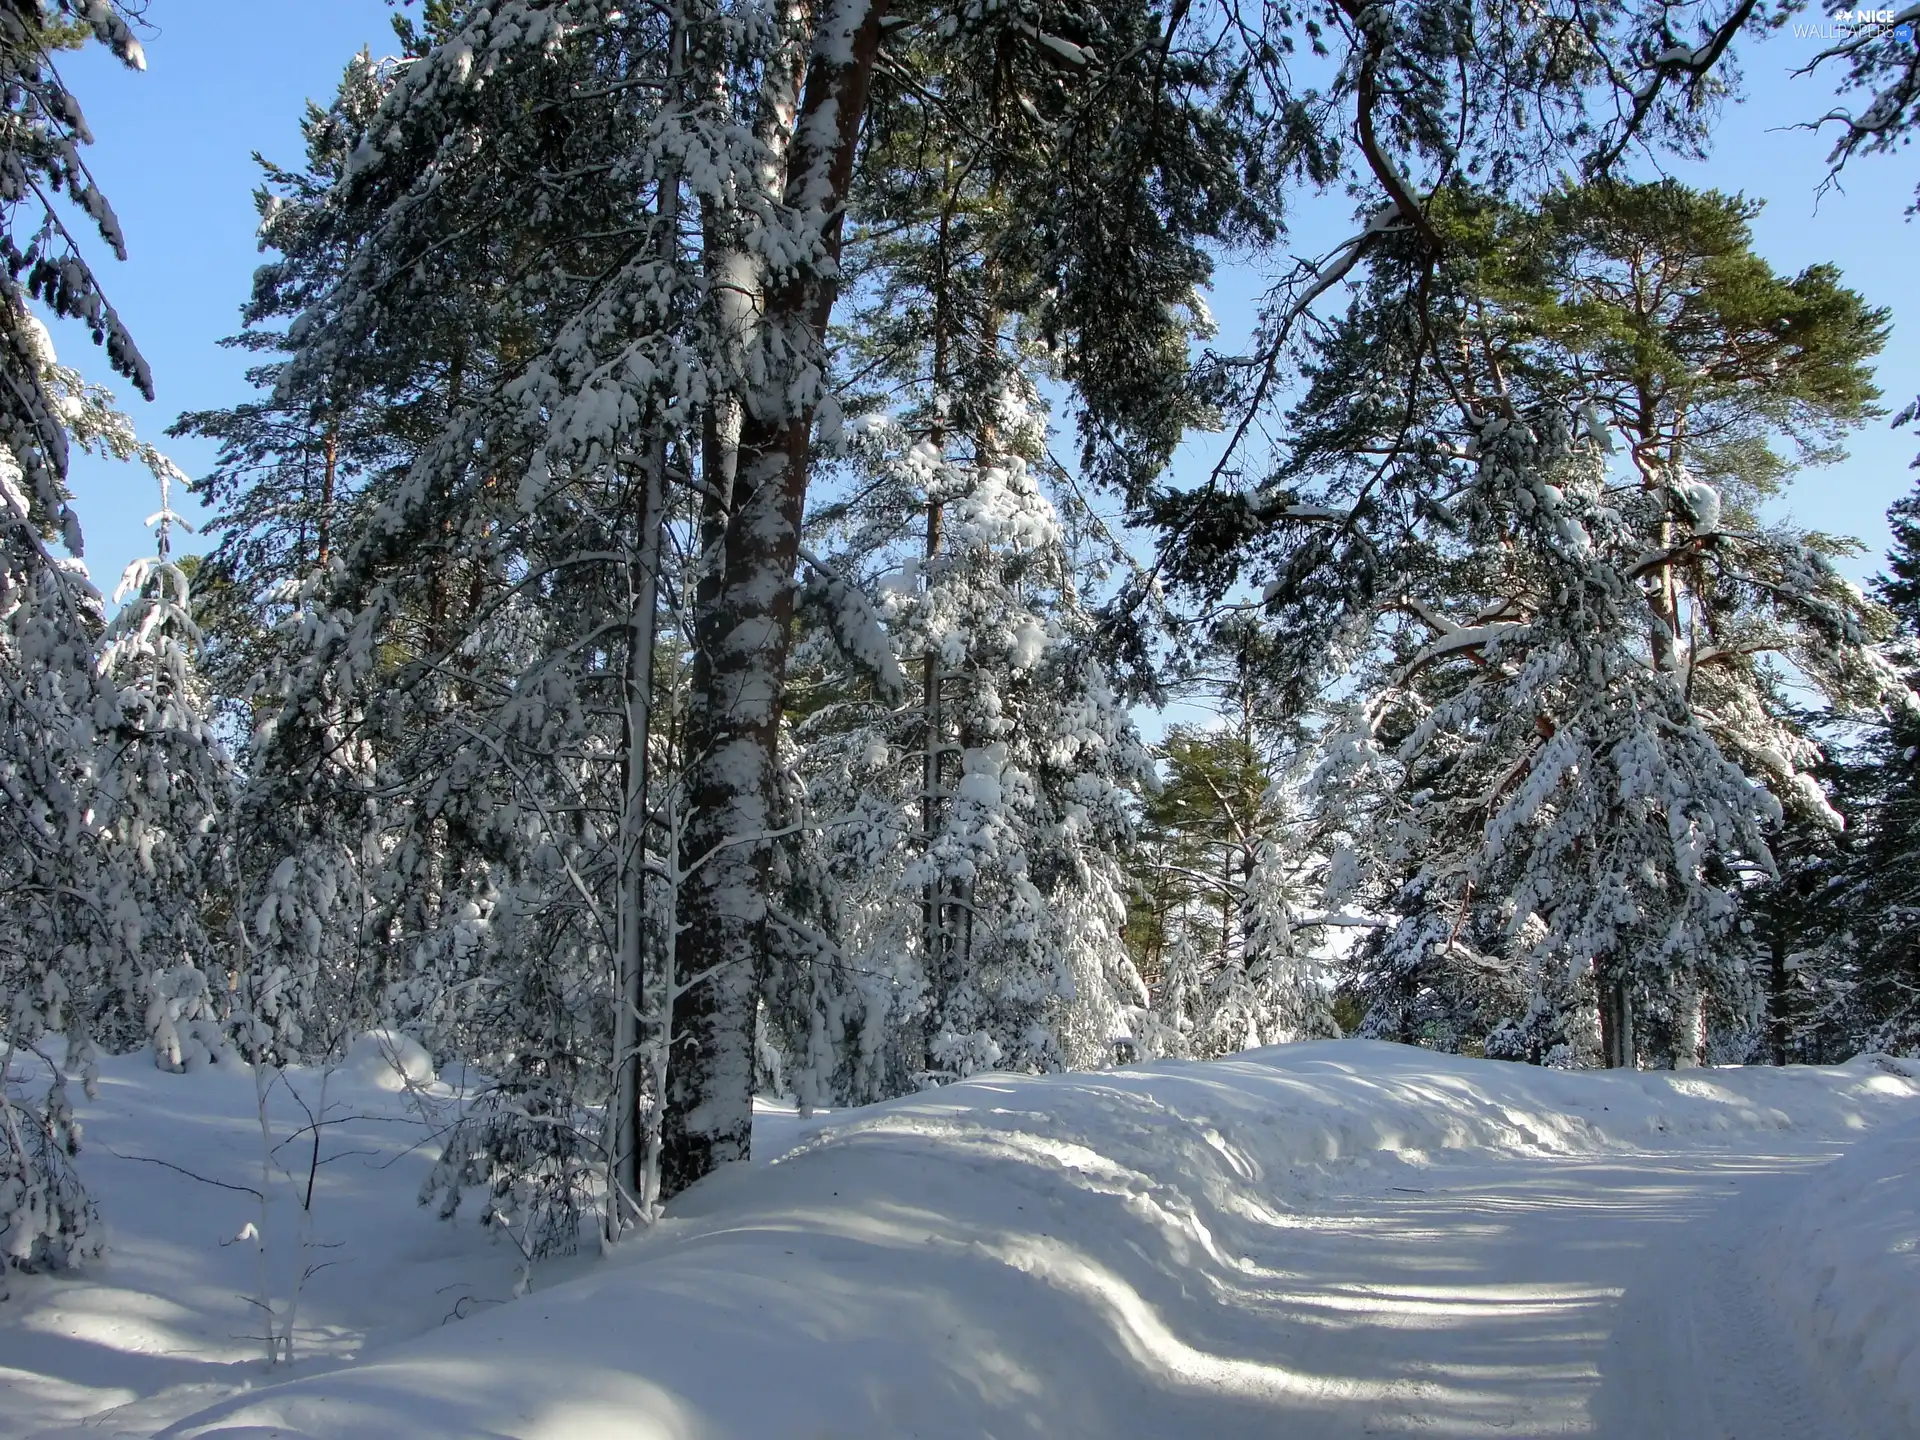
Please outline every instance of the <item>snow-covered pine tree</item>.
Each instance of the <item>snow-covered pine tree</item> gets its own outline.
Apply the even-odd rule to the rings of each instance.
[[[1357,766],[1384,767],[1386,798],[1411,862],[1384,907],[1398,922],[1365,952],[1374,1027],[1399,1037],[1561,1064],[1588,1060],[1599,1038],[1589,985],[1616,986],[1639,1000],[1641,1035],[1651,1011],[1677,1028],[1696,1021],[1703,987],[1737,996],[1745,977],[1728,967],[1737,878],[1771,867],[1764,831],[1780,817],[1777,803],[1726,759],[1673,684],[1641,651],[1647,627],[1632,569],[1647,554],[1646,515],[1610,495],[1597,454],[1569,438],[1565,418],[1549,414],[1532,422],[1494,420],[1482,441],[1476,486],[1460,498],[1486,517],[1466,538],[1487,550],[1502,527],[1517,540],[1501,588],[1527,607],[1512,619],[1442,631],[1368,697],[1321,778],[1322,789],[1371,787]],[[1428,693],[1417,682],[1442,659],[1476,667],[1447,694]],[[1692,1054],[1699,1037],[1685,1037],[1672,1050]]]
[[[335,98],[324,108],[309,102],[301,123],[306,163],[291,170],[256,155],[264,180],[255,195],[266,262],[256,271],[240,332],[224,343],[265,358],[247,372],[262,397],[224,410],[185,413],[171,432],[217,439],[220,457],[203,485],[218,542],[197,573],[197,609],[209,633],[207,672],[219,705],[246,749],[250,781],[235,819],[240,895],[233,936],[240,979],[237,1030],[251,1058],[263,1063],[329,1058],[359,1029],[389,1019],[382,990],[392,977],[378,915],[383,816],[372,795],[378,754],[356,722],[356,703],[345,667],[305,679],[300,704],[285,705],[309,655],[337,640],[346,619],[331,606],[329,585],[363,488],[393,483],[430,431],[461,336],[443,307],[415,318],[423,333],[405,359],[377,372],[295,373],[288,360],[298,349],[297,326],[312,321],[362,243],[364,220],[337,193],[354,148],[392,85],[396,63],[361,54],[347,65]]]
[[[125,1051],[152,1040],[162,1060],[172,1062],[184,1032],[187,1053],[202,1056],[220,1041],[197,966],[209,957],[200,919],[224,902],[222,846],[215,827],[227,803],[229,778],[223,754],[201,721],[184,575],[168,561],[136,563],[122,586],[138,592],[112,624],[103,626],[100,601],[79,566],[42,553],[43,573],[17,551],[9,585],[8,705],[8,797],[20,865],[7,916],[27,940],[7,970],[9,1047],[50,1086],[42,1114],[16,1107],[10,1115],[12,1158],[36,1148],[47,1175],[63,1169],[56,1151],[73,1138],[63,1070],[43,1042],[63,1031],[68,1064],[90,1085],[94,1048]],[[65,426],[67,443],[101,459],[142,464],[160,483],[162,532],[172,521],[168,487],[186,479],[163,453],[139,439],[109,392],[56,361],[46,329],[30,315],[21,322],[42,356],[38,379]],[[15,1261],[58,1263],[59,1227],[84,1215],[74,1179],[42,1177],[38,1231],[25,1222],[7,1233],[23,1247]],[[31,513],[18,470],[0,466],[14,523]]]
[[[250,734],[254,720],[246,700],[249,684],[269,662],[274,628],[285,615],[292,587],[330,564],[347,526],[344,518],[366,477],[403,462],[423,429],[417,410],[390,396],[285,385],[290,325],[335,283],[357,244],[344,209],[332,200],[353,149],[392,82],[393,66],[364,52],[348,63],[334,99],[324,108],[310,101],[301,122],[306,162],[293,170],[256,155],[263,182],[255,192],[261,246],[271,257],[255,271],[241,331],[221,343],[260,358],[246,376],[263,396],[227,409],[187,412],[168,432],[218,441],[218,460],[197,487],[218,543],[194,576],[199,610],[209,626],[205,671],[240,734]]]
[[[1794,923],[1799,943],[1784,949],[1775,987],[1781,998],[1774,1026],[1774,1047],[1785,1054],[1835,1062],[1867,1048],[1897,1054],[1920,1054],[1920,949],[1913,930],[1920,913],[1920,713],[1911,697],[1900,696],[1836,765],[1841,806],[1849,821],[1845,838],[1807,859],[1799,886],[1766,900]],[[1888,518],[1894,541],[1875,591],[1899,621],[1900,631],[1887,650],[1912,687],[1920,674],[1920,495],[1910,494],[1891,507]]]
[[[115,972],[111,918],[100,913],[103,841],[90,804],[100,746],[94,727],[113,723],[114,695],[95,667],[100,602],[77,564],[55,557],[44,534],[53,518],[10,453],[0,454],[0,721],[0,820],[6,831],[0,864],[0,916],[12,941],[0,957],[0,1018],[5,1046],[0,1051],[0,1293],[9,1268],[67,1267],[99,1252],[93,1208],[69,1160],[80,1140],[67,1087],[70,1071],[90,1085],[94,1050],[88,1026],[102,971]],[[18,332],[33,336],[27,317],[15,316]],[[49,1048],[64,1036],[65,1057]],[[27,375],[38,386],[40,366]]]
[[[985,1068],[1047,1069],[1109,1062],[1115,1038],[1130,1033],[1145,992],[1119,939],[1126,885],[1119,864],[1146,755],[1096,656],[1092,617],[1079,598],[1075,565],[1051,503],[1035,482],[1022,454],[1040,446],[1038,417],[1003,404],[989,412],[999,444],[989,460],[945,458],[898,420],[876,415],[863,423],[850,501],[824,507],[863,549],[838,551],[836,562],[875,590],[897,668],[921,676],[922,691],[908,707],[879,701],[813,644],[800,645],[795,721],[800,776],[811,811],[837,819],[819,836],[836,935],[812,964],[796,963],[789,981],[802,996],[777,1006],[796,1081],[810,1099],[866,1099]],[[938,549],[923,553],[928,509],[939,504]]]
[[[1214,739],[1225,741],[1232,760],[1225,778],[1238,774],[1246,789],[1237,800],[1232,787],[1209,783],[1208,799],[1233,814],[1226,832],[1242,848],[1221,878],[1237,884],[1237,944],[1222,951],[1208,992],[1208,1022],[1196,1030],[1215,1051],[1339,1036],[1343,1031],[1333,1015],[1333,954],[1350,940],[1356,917],[1330,914],[1323,903],[1327,856],[1317,845],[1305,784],[1315,753],[1308,728],[1266,687],[1275,639],[1256,614],[1238,607],[1204,626],[1199,674],[1190,661],[1181,665],[1189,690],[1198,679],[1223,711],[1228,729]],[[1264,774],[1265,787],[1255,796],[1250,782]]]
[[[171,553],[172,533],[187,526],[171,508],[172,487],[186,478],[155,452],[161,507],[150,520],[156,531],[156,554],[129,567],[114,598],[123,605],[106,630],[101,665],[115,689],[118,711],[96,781],[96,808],[107,830],[102,905],[116,920],[122,936],[121,974],[108,989],[116,1004],[144,997],[140,1012],[103,1014],[95,1020],[95,1032],[122,1050],[145,1040],[164,1068],[180,1070],[206,1063],[225,1049],[221,1006],[232,956],[212,917],[229,912],[234,901],[227,829],[235,799],[233,768],[209,718],[209,691],[196,663],[202,635],[194,619],[189,572]]]
[[[1857,922],[1872,928],[1871,912],[1861,913],[1863,871],[1853,859],[1874,844],[1875,816],[1887,782],[1897,785],[1898,761],[1880,750],[1870,727],[1829,714],[1823,717],[1823,755],[1814,773],[1835,811],[1846,818],[1843,831],[1803,813],[1787,812],[1781,831],[1769,840],[1778,874],[1744,893],[1742,933],[1763,999],[1757,1025],[1743,1036],[1736,1024],[1709,1031],[1714,1059],[1729,1062],[1836,1063],[1857,1054],[1871,1026],[1858,1003],[1857,971],[1872,951],[1853,930]]]
[[[1300,839],[1307,831],[1307,810],[1298,780],[1288,775],[1271,787],[1267,800],[1272,826],[1257,846],[1244,897],[1245,942],[1241,965],[1218,993],[1210,1029],[1217,1042],[1238,1037],[1242,1047],[1335,1038],[1344,1033],[1334,1011],[1333,938],[1354,920],[1325,912],[1325,857],[1302,849]]]
[[[1132,860],[1137,903],[1131,922],[1156,993],[1156,1011],[1169,1032],[1184,1037],[1176,1052],[1206,1058],[1263,1043],[1264,1036],[1248,1037],[1243,1019],[1246,948],[1247,888],[1269,822],[1265,798],[1276,776],[1247,728],[1214,729],[1174,726],[1157,747],[1161,770],[1156,788],[1145,798],[1140,844]]]
[[[1256,554],[1280,641],[1270,687],[1306,706],[1329,675],[1362,674],[1358,726],[1335,733],[1323,773],[1331,854],[1342,894],[1401,921],[1358,952],[1374,978],[1375,1024],[1406,1039],[1495,1046],[1541,1058],[1594,1053],[1588,984],[1605,996],[1607,1053],[1682,1059],[1696,1051],[1701,974],[1739,1011],[1752,995],[1723,944],[1742,877],[1764,875],[1767,798],[1751,809],[1753,779],[1796,806],[1827,810],[1807,771],[1815,753],[1778,706],[1766,656],[1780,654],[1842,703],[1861,703],[1888,681],[1869,649],[1871,611],[1820,557],[1821,538],[1763,530],[1750,505],[1871,407],[1864,361],[1880,343],[1880,318],[1824,269],[1778,277],[1751,253],[1742,203],[1675,188],[1612,183],[1561,191],[1533,212],[1444,189],[1405,222],[1406,195],[1357,241],[1371,257],[1368,287],[1311,363],[1288,454],[1262,487],[1184,497],[1166,509],[1188,536],[1174,573],[1222,596]],[[1605,718],[1648,674],[1668,698],[1616,733]],[[1566,874],[1505,871],[1497,856],[1552,856]],[[1648,846],[1675,850],[1641,878],[1618,868]],[[1583,896],[1616,883],[1618,894],[1574,925]],[[1646,1025],[1623,1014],[1631,990]],[[1518,450],[1494,462],[1495,437]]]
[[[1126,893],[1122,856],[1132,834],[1133,797],[1146,779],[1149,759],[1101,657],[1095,617],[1081,597],[1079,574],[1054,506],[1038,485],[1021,451],[1038,442],[1037,419],[1004,407],[994,420],[995,445],[938,483],[944,499],[941,547],[927,559],[919,591],[896,593],[895,621],[909,654],[932,659],[943,727],[930,738],[948,760],[935,768],[934,817],[909,868],[914,885],[938,898],[923,1021],[930,1072],[955,1076],[986,1068],[1042,1069],[1110,1064],[1116,1040],[1133,1034],[1147,992],[1122,943]]]
[[[490,1191],[489,1218],[511,1218],[532,1250],[572,1245],[593,1170],[633,1163],[632,1132],[616,1158],[591,1111],[613,1083],[615,994],[639,919],[646,795],[635,760],[645,752],[650,636],[669,445],[706,382],[685,342],[700,283],[679,211],[683,173],[725,192],[730,135],[712,97],[676,106],[661,98],[671,44],[666,20],[610,7],[532,4],[430,20],[326,202],[344,213],[336,233],[365,236],[295,324],[296,351],[276,394],[342,396],[402,416],[391,465],[369,479],[337,539],[332,566],[309,582],[296,615],[278,715],[256,754],[271,820],[317,793],[335,801],[302,817],[281,865],[319,842],[362,911],[353,952],[339,957],[351,1026],[396,1019],[493,1076],[435,1178],[449,1210],[469,1182]],[[288,890],[269,873],[266,900]],[[341,772],[329,791],[315,767]]]
[[[1325,917],[1319,903],[1320,862],[1307,846],[1297,778],[1259,742],[1249,704],[1232,724],[1215,729],[1174,726],[1159,746],[1162,770],[1157,787],[1145,800],[1141,839],[1132,860],[1135,901],[1129,920],[1130,937],[1152,981],[1158,1040],[1149,1038],[1149,1048],[1209,1059],[1252,1047],[1335,1035]],[[1252,627],[1236,622],[1224,638],[1252,640]]]
[[[102,418],[92,391],[74,389],[29,301],[37,299],[57,316],[83,320],[114,366],[151,399],[148,370],[50,197],[64,192],[114,255],[125,255],[118,221],[87,170],[80,149],[92,139],[78,103],[59,78],[53,55],[94,37],[136,70],[144,61],[124,11],[112,3],[18,0],[0,9],[0,92],[7,125],[0,146],[0,369],[0,677],[0,825],[0,918],[11,940],[0,960],[0,1288],[13,1267],[66,1267],[98,1252],[92,1205],[70,1164],[79,1139],[67,1087],[71,1073],[91,1084],[91,1013],[103,1000],[100,977],[116,973],[109,953],[119,937],[101,902],[104,837],[92,794],[101,757],[99,734],[117,719],[114,691],[97,666],[100,602],[78,564],[54,553],[56,544],[78,557],[82,538],[64,486],[71,430]],[[64,1057],[48,1047],[55,1037],[65,1037]]]
[[[1369,290],[1315,362],[1290,464],[1242,512],[1273,558],[1269,600],[1294,655],[1294,680],[1319,676],[1316,651],[1367,673],[1355,724],[1333,738],[1321,787],[1345,882],[1373,872],[1384,889],[1349,891],[1398,923],[1361,950],[1377,1028],[1400,1037],[1530,1056],[1680,1062],[1699,1052],[1702,987],[1722,1013],[1749,1012],[1756,994],[1729,936],[1742,884],[1772,869],[1764,838],[1778,802],[1833,817],[1809,771],[1818,754],[1784,709],[1767,656],[1779,655],[1844,705],[1870,701],[1889,680],[1871,652],[1872,612],[1821,558],[1822,538],[1766,529],[1751,518],[1755,501],[1872,406],[1864,362],[1879,345],[1881,319],[1821,266],[1788,280],[1752,256],[1743,203],[1672,187],[1611,185],[1559,192],[1531,218],[1450,193],[1428,200],[1422,217],[1449,262],[1436,270],[1419,235],[1382,241]]]

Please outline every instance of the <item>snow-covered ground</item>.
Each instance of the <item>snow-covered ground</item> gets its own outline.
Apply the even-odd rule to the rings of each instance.
[[[144,1054],[105,1059],[97,1099],[77,1107],[85,1129],[80,1169],[100,1203],[110,1246],[106,1259],[74,1276],[14,1276],[12,1300],[0,1301],[0,1440],[88,1423],[77,1434],[149,1434],[162,1423],[263,1380],[262,1261],[268,1300],[283,1314],[293,1296],[296,1273],[312,1269],[295,1311],[296,1372],[333,1364],[510,1298],[518,1272],[519,1255],[469,1223],[443,1224],[414,1202],[433,1160],[436,1130],[378,1047],[361,1044],[349,1063],[327,1076],[295,1070],[268,1092],[268,1184],[262,1186],[263,1142],[253,1071],[232,1062],[179,1076],[158,1071]],[[310,1172],[315,1193],[303,1259],[300,1220]],[[449,1087],[436,1084],[424,1099],[452,1100]]]
[[[862,1437],[1469,1436],[1876,1437],[1912,1434],[1920,1290],[1914,1163],[1920,1156],[1920,1072],[1866,1059],[1842,1068],[1570,1075],[1353,1041],[1260,1051],[1234,1060],[1051,1078],[984,1077],[925,1096],[809,1121],[769,1106],[756,1134],[765,1163],[712,1178],[618,1256],[539,1270],[532,1294],[511,1300],[519,1256],[466,1222],[449,1226],[413,1206],[432,1132],[378,1065],[335,1078],[329,1099],[343,1123],[324,1131],[310,1257],[328,1260],[302,1299],[297,1365],[268,1374],[258,1359],[253,1243],[229,1244],[258,1213],[256,1199],[119,1155],[165,1154],[210,1180],[258,1188],[261,1162],[252,1080],[243,1070],[168,1077],[133,1059],[113,1063],[89,1119],[87,1168],[113,1220],[115,1253],[86,1279],[30,1279],[0,1311],[0,1435],[165,1435],[187,1437]],[[305,1123],[281,1106],[279,1135]]]
[[[1858,1380],[1889,1403],[1907,1435],[1920,1435],[1920,1116],[1883,1130],[1810,1178],[1757,1249],[1772,1309],[1789,1320],[1823,1368]]]

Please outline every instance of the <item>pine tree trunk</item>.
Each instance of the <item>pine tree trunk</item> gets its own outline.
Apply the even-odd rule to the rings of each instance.
[[[946,1009],[952,986],[949,937],[944,910],[944,884],[936,873],[930,873],[923,895],[923,953],[928,987],[924,1067],[930,1071],[936,1068],[935,1046],[944,1028]],[[925,851],[932,852],[940,823],[942,792],[942,750],[945,740],[939,657],[931,647],[924,659],[922,671],[923,705],[922,825]],[[926,557],[929,570],[942,542],[942,508],[938,496],[929,495],[926,531]]]
[[[1220,961],[1223,966],[1231,963],[1232,945],[1233,873],[1233,851],[1230,843],[1223,843]]]
[[[317,567],[325,571],[331,559],[331,523],[336,491],[338,455],[338,434],[336,425],[329,421],[323,444],[323,468],[322,485],[317,523]]]
[[[794,127],[786,180],[787,201],[821,214],[829,266],[768,296],[763,332],[791,350],[770,372],[770,383],[746,395],[730,508],[709,602],[695,618],[696,651],[689,720],[688,824],[682,859],[681,935],[676,957],[661,1179],[667,1199],[725,1163],[747,1158],[751,1141],[753,1057],[772,839],[782,808],[777,750],[814,404],[789,399],[799,368],[817,364],[835,297],[842,209],[849,187],[886,0],[845,0],[829,9],[816,28],[803,99]]]
[[[1771,1064],[1782,1066],[1787,1065],[1790,1035],[1790,1017],[1789,1012],[1791,972],[1788,966],[1788,934],[1786,922],[1777,909],[1770,919],[1769,952],[1768,1029]]]
[[[945,886],[931,862],[940,822],[942,794],[942,753],[945,742],[940,656],[931,645],[922,663],[923,727],[922,824],[929,874],[923,898],[923,960],[928,991],[924,1031],[924,1068],[930,1072],[937,1068],[936,1046],[943,1031],[954,981],[950,937],[945,914]],[[936,419],[929,439],[938,454],[946,438],[944,407],[949,375],[949,296],[950,262],[948,246],[952,202],[950,195],[940,217],[932,347],[932,384]],[[923,585],[931,595],[934,563],[942,547],[943,497],[931,489],[927,499]]]
[[[1600,1024],[1602,1039],[1603,1063],[1609,1068],[1635,1068],[1637,1061],[1634,1016],[1630,983],[1624,975],[1602,971],[1596,978],[1600,996]]]

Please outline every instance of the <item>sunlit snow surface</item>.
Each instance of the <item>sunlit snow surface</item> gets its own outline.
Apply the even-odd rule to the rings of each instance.
[[[992,1076],[871,1109],[805,1119],[767,1105],[755,1131],[762,1163],[718,1175],[679,1200],[671,1218],[609,1259],[541,1269],[529,1297],[510,1301],[518,1256],[466,1218],[448,1226],[411,1203],[433,1147],[407,1096],[370,1069],[335,1079],[329,1099],[358,1119],[327,1130],[314,1215],[327,1261],[302,1303],[301,1362],[270,1375],[255,1355],[253,1246],[228,1243],[257,1212],[255,1200],[110,1153],[163,1155],[210,1178],[257,1186],[260,1141],[246,1072],[166,1076],[135,1059],[113,1062],[89,1121],[86,1167],[113,1222],[114,1256],[83,1280],[31,1278],[0,1311],[0,1436],[152,1434],[204,1437],[980,1437],[1364,1436],[1870,1437],[1914,1434],[1913,1356],[1920,1315],[1913,1167],[1920,1154],[1920,1080],[1867,1059],[1842,1068],[1571,1076],[1357,1041],[1260,1051],[1234,1060],[1041,1079]],[[1865,1217],[1849,1228],[1836,1207],[1866,1186]]]
[[[1766,1232],[1756,1250],[1768,1303],[1815,1349],[1833,1372],[1853,1376],[1891,1405],[1906,1435],[1920,1435],[1920,1116],[1880,1132],[1813,1176]]]

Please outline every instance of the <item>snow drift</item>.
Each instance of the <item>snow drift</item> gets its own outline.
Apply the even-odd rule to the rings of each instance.
[[[1788,1319],[1825,1363],[1881,1392],[1899,1412],[1911,1434],[1920,1434],[1920,1117],[1891,1127],[1815,1175],[1756,1252],[1775,1311]],[[1907,1061],[1903,1068],[1920,1075],[1920,1068]]]
[[[0,1305],[0,1440],[38,1434],[122,1435],[147,1435],[166,1422],[271,1376],[262,1362],[261,1292],[282,1315],[292,1311],[298,1374],[419,1334],[511,1295],[520,1256],[473,1224],[444,1225],[415,1203],[432,1163],[439,1121],[418,1100],[457,1103],[451,1088],[435,1082],[413,1045],[368,1036],[333,1074],[293,1068],[267,1086],[265,1146],[255,1072],[232,1056],[182,1075],[160,1071],[149,1053],[103,1058],[97,1100],[76,1098],[85,1133],[78,1165],[100,1207],[109,1245],[103,1260],[67,1275],[15,1276],[13,1299]],[[309,1181],[314,1199],[304,1248],[298,1242]]]
[[[775,1163],[723,1172],[684,1196],[658,1230],[587,1275],[324,1373],[233,1398],[163,1432],[174,1437],[568,1437],[1089,1436],[1351,1434],[1364,1424],[1448,1434],[1589,1433],[1607,1376],[1592,1354],[1623,1294],[1656,1288],[1688,1249],[1657,1250],[1772,1154],[1785,1169],[1816,1162],[1885,1117],[1913,1114],[1920,1083],[1863,1061],[1841,1068],[1604,1075],[1555,1073],[1357,1041],[1258,1051],[1231,1061],[1046,1078],[987,1076],[808,1127],[788,1118]],[[1620,1273],[1645,1252],[1644,1285]]]

